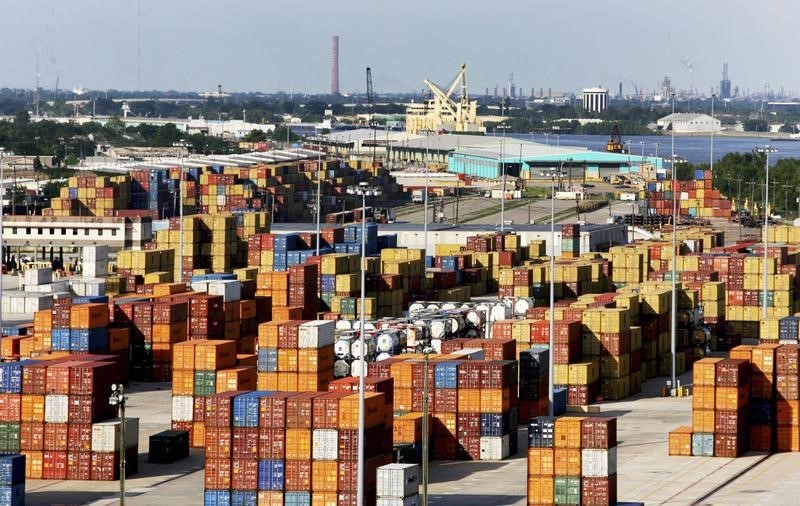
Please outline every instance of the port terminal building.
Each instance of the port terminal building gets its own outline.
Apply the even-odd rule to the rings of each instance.
[[[648,180],[662,179],[666,174],[662,158],[623,153],[595,151],[579,147],[548,145],[514,137],[430,133],[426,135],[365,129],[360,129],[333,133],[312,142],[320,142],[328,146],[333,152],[346,156],[366,157],[373,156],[386,160],[389,166],[435,164],[446,165],[448,172],[470,176],[495,179],[505,174],[524,179],[534,179],[551,170],[571,169],[573,177],[584,177],[588,180],[598,180],[606,176],[623,174],[628,175],[639,175]]]

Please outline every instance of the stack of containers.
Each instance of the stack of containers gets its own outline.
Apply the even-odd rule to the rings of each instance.
[[[208,445],[205,467],[205,504],[252,504],[256,502],[268,504],[355,504],[357,500],[357,482],[359,394],[307,392],[302,393],[260,392],[247,393],[229,392],[210,397],[204,406]],[[365,459],[364,480],[366,504],[375,504],[377,468],[391,461],[391,454],[380,439],[385,430],[385,406],[383,394],[365,393]]]
[[[24,506],[25,502],[25,481],[26,459],[24,455],[2,455],[0,458],[0,503],[10,506]]]
[[[791,344],[781,346],[775,350],[775,388],[777,396],[777,415],[776,450],[781,451],[800,451],[800,408],[800,386],[800,345]]]
[[[549,348],[537,347],[520,353],[519,357],[519,420],[528,420],[533,417],[545,415],[549,408],[548,390],[549,374]]]
[[[423,278],[425,267],[425,253],[423,249],[399,248],[386,248],[381,250],[380,255],[380,272],[384,274],[393,274],[402,276],[403,280],[402,285],[409,296],[412,297],[420,293],[423,287],[421,281]]]
[[[104,277],[108,275],[108,248],[105,244],[100,246],[89,246],[83,248],[83,268],[82,272],[83,276],[91,278]]]
[[[580,224],[563,224],[561,232],[561,242],[562,246],[561,251],[561,256],[565,258],[576,258],[580,256]]]
[[[601,505],[616,504],[617,494],[616,459],[616,418],[548,417],[536,417],[529,422],[528,465],[528,504],[572,504]]]
[[[220,392],[231,390],[254,390],[256,386],[256,375],[255,368],[245,366],[237,367],[236,343],[230,340],[192,340],[178,343],[173,347],[172,376],[172,430],[189,430],[191,446],[196,447],[203,447],[205,443],[204,423],[204,412],[206,399]]]
[[[318,307],[318,272],[317,265],[313,264],[307,264],[303,265],[291,265],[289,268],[289,306],[298,306],[303,308],[303,318],[308,319],[313,319],[316,315]]]
[[[790,425],[797,418],[790,416],[782,419],[777,414],[787,414],[798,411],[792,409],[784,410],[786,404],[782,404],[782,399],[776,401],[776,351],[781,346],[769,343],[762,343],[749,350],[749,356],[735,357],[734,353],[735,347],[731,352],[731,358],[743,358],[751,361],[750,397],[749,405],[750,415],[750,426],[749,449],[756,451],[770,451],[774,448],[773,431],[777,430],[777,434],[781,434],[780,427],[784,421]],[[784,441],[790,439],[784,437]],[[800,450],[800,444],[796,450]]]
[[[321,320],[305,321],[300,319],[281,322],[268,322],[258,326],[258,390],[303,391],[317,391],[326,389],[329,382],[333,380],[334,342],[335,321]]]
[[[378,468],[377,473],[377,506],[410,506],[419,504],[419,489],[420,479],[419,466],[415,464],[392,463]]]
[[[677,182],[677,187],[672,187],[672,181],[666,180],[660,183],[652,183],[652,188],[649,193],[648,204],[650,214],[671,215],[674,207],[673,199],[678,200],[679,214],[706,218],[713,217],[730,218],[732,207],[731,201],[724,197],[719,190],[714,188],[711,170],[696,169],[694,180]],[[673,196],[673,192],[678,194]]]

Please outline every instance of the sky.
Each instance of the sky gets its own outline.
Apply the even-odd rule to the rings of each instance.
[[[344,92],[365,91],[365,67],[371,66],[376,93],[421,91],[425,77],[445,87],[456,75],[462,62],[467,63],[470,92],[477,95],[507,85],[512,71],[516,87],[529,95],[531,88],[578,93],[581,88],[600,85],[616,93],[620,81],[626,94],[633,93],[634,86],[654,91],[667,73],[677,88],[708,95],[720,82],[723,62],[728,62],[730,80],[743,92],[763,92],[767,84],[775,92],[797,93],[800,88],[800,66],[796,65],[796,19],[800,18],[800,2],[793,0],[674,0],[665,3],[648,0],[511,0],[496,3],[472,0],[215,0],[0,0],[3,21],[0,31],[0,87],[35,88],[37,66],[42,88],[72,89],[79,86],[89,89],[215,91],[220,83],[225,91],[295,92],[322,93],[331,91],[331,36],[340,36],[340,89]]]

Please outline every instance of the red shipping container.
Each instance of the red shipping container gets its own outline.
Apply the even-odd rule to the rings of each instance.
[[[473,437],[457,437],[457,459],[462,460],[473,460],[475,461],[480,460],[480,436]]]
[[[227,459],[231,458],[232,453],[232,432],[230,428],[224,427],[205,427],[205,455],[206,459],[218,459],[223,458]]]
[[[283,460],[285,457],[285,429],[263,428],[258,428],[259,439],[258,444],[258,458],[269,460]]]
[[[312,427],[315,429],[338,429],[339,399],[349,394],[346,392],[332,392],[320,396],[314,399],[312,410],[313,411],[312,420]]]
[[[206,459],[205,464],[205,479],[204,481],[206,489],[220,490],[229,489],[231,486],[231,481],[232,461],[229,459]]]
[[[71,366],[69,370],[70,378],[70,394],[75,395],[85,395],[104,394],[110,391],[110,386],[118,379],[117,364],[110,362],[86,362],[78,365]]]
[[[594,449],[608,449],[617,446],[617,419],[613,417],[587,417],[581,423],[581,448]]]
[[[20,449],[24,451],[39,451],[44,450],[44,424],[37,422],[22,422],[20,425]]]
[[[463,438],[480,437],[480,431],[481,427],[480,420],[480,413],[458,413],[457,415],[456,434],[459,440]]]
[[[92,425],[89,423],[70,423],[68,426],[68,448],[70,452],[90,452],[92,449]]]
[[[436,389],[436,393],[431,411],[437,413],[453,413],[457,412],[458,400],[458,389]]]
[[[69,368],[74,365],[78,365],[79,361],[74,361],[64,362],[52,365],[46,368],[46,394],[61,394],[65,395],[69,394],[70,378],[70,373]]]
[[[243,428],[237,427],[233,429],[232,438],[232,455],[234,459],[258,459],[259,443],[259,432],[258,428]],[[239,488],[234,485],[234,488]]]
[[[715,422],[714,429],[714,433],[729,434],[737,434],[744,430],[747,426],[748,418],[748,413],[746,409],[743,409],[738,411],[714,411],[714,418]]]
[[[231,427],[233,418],[233,398],[243,393],[240,391],[227,391],[210,396],[205,398],[205,423],[207,427]]]
[[[714,455],[719,457],[736,458],[743,454],[747,449],[747,444],[748,438],[741,434],[728,434],[714,433]]]
[[[451,435],[436,435],[434,437],[433,454],[435,459],[448,460],[452,460],[456,458],[457,454],[457,449],[458,443],[455,437]]]
[[[745,387],[749,385],[751,364],[748,360],[736,359],[726,359],[716,363],[716,369],[715,367],[716,383],[717,386],[730,387]]]
[[[603,506],[617,503],[617,475],[615,474],[607,477],[581,478],[581,504],[588,506]]]
[[[312,470],[311,461],[305,460],[286,460],[284,463],[285,489],[288,491],[311,491],[311,476]]]
[[[92,455],[91,452],[81,451],[69,451],[67,454],[67,465],[66,480],[91,480]]]
[[[19,394],[11,393],[2,393],[0,396],[0,421],[7,422],[19,422],[21,418],[21,397]]]
[[[275,392],[267,396],[259,397],[259,427],[278,429],[286,429],[286,404],[288,399],[296,395],[295,393]]]
[[[45,423],[44,426],[44,450],[47,451],[57,452],[66,451],[68,447],[68,424]]]
[[[231,465],[231,488],[237,490],[257,490],[258,486],[258,458],[233,458]]]
[[[67,451],[49,451],[45,450],[43,454],[43,460],[42,479],[53,480],[62,480],[66,479],[67,473]]]
[[[304,392],[286,399],[286,428],[291,428],[310,429],[312,425],[314,399],[324,394],[319,392]]]

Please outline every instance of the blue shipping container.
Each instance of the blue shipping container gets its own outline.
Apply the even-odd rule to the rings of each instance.
[[[0,486],[12,486],[25,482],[25,455],[6,455],[4,456],[0,456]]]
[[[259,417],[259,408],[260,398],[268,395],[268,392],[262,391],[256,391],[240,395],[234,398],[234,414],[233,427],[247,427],[254,428],[258,427]]]
[[[487,413],[480,413],[480,436],[492,436],[499,437],[510,433],[510,422],[509,413],[507,412],[503,414]]]
[[[51,347],[53,351],[70,351],[70,328],[53,328],[51,331]]]
[[[530,420],[528,437],[529,443],[529,447],[553,447],[554,441],[554,427],[555,421],[553,417],[538,416]]]
[[[231,494],[229,490],[206,490],[204,494],[204,506],[230,506],[231,502]]]
[[[441,362],[436,364],[434,374],[434,378],[435,388],[442,388],[453,389],[457,388],[458,366],[458,362]]]
[[[108,347],[108,331],[107,327],[100,327],[91,329],[70,329],[70,351],[86,351],[93,352],[106,350]]]
[[[15,363],[0,363],[0,392],[5,393],[21,393],[22,375],[22,369],[20,361]]]
[[[714,435],[707,433],[692,433],[692,456],[714,456]]]
[[[286,492],[284,495],[284,506],[311,506],[311,497],[310,492]]]
[[[256,491],[237,490],[233,490],[231,493],[231,506],[258,506],[257,493]]]
[[[0,504],[7,506],[23,506],[25,503],[25,484],[23,483],[11,486],[0,486]]]
[[[274,348],[258,348],[257,367],[258,372],[277,372],[278,360],[278,350]]]
[[[258,489],[268,491],[280,491],[284,489],[285,475],[285,465],[283,460],[259,460],[258,467]]]

